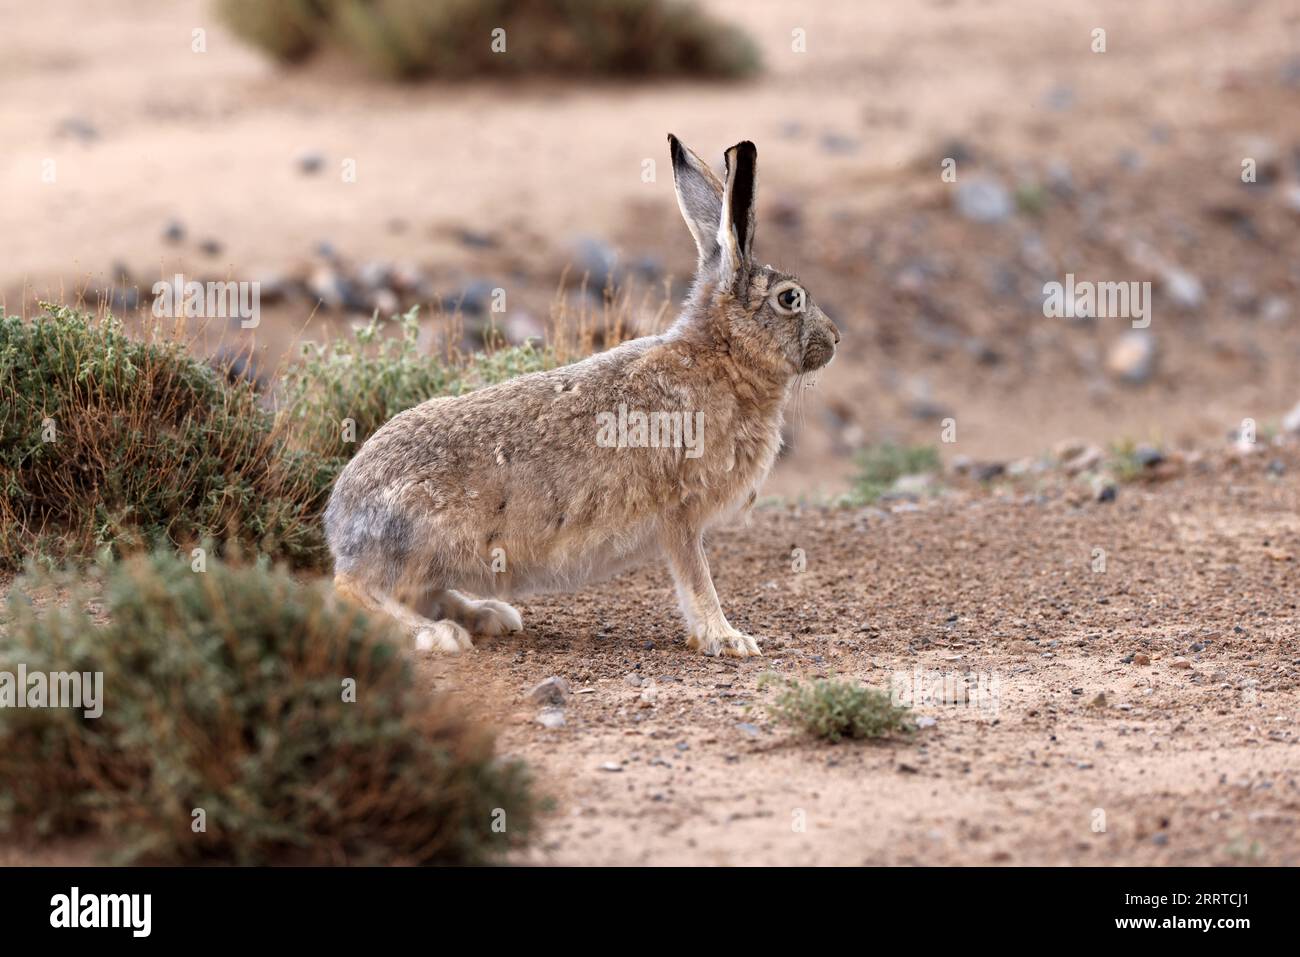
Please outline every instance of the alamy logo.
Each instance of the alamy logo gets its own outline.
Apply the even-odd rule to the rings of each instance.
[[[1151,281],[1108,282],[1076,281],[1073,273],[1067,273],[1064,283],[1054,281],[1043,284],[1044,308],[1044,316],[1050,318],[1126,318],[1132,320],[1131,327],[1140,329],[1148,327],[1151,321]]]
[[[260,282],[210,281],[205,283],[192,280],[187,282],[182,274],[177,273],[171,282],[161,281],[155,283],[152,288],[154,298],[152,313],[157,318],[216,318],[239,319],[241,327],[247,329],[256,328],[260,323]]]
[[[77,886],[73,886],[69,894],[56,894],[51,899],[50,926],[56,928],[129,928],[137,938],[150,936],[151,930],[151,894],[82,894]]]
[[[629,410],[626,404],[620,404],[617,412],[601,412],[596,414],[598,446],[609,448],[672,448],[685,449],[686,458],[698,458],[702,453],[703,431],[704,427],[703,412],[660,411],[652,412]]]
[[[989,673],[968,673],[927,671],[917,667],[912,672],[898,671],[891,676],[890,685],[891,700],[896,706],[915,708],[940,706],[971,708],[996,716],[1000,708],[1001,686],[999,675]]]
[[[19,664],[17,672],[0,671],[0,708],[65,708],[82,709],[86,718],[99,718],[103,711],[103,672],[28,672],[25,664]]]

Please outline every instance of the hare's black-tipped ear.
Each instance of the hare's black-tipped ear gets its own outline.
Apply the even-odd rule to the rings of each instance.
[[[707,164],[670,133],[669,139],[676,194],[681,212],[696,243],[701,267],[718,253],[717,235],[722,209],[723,186]]]
[[[726,150],[726,172],[722,211],[718,233],[718,241],[721,252],[721,272],[724,277],[731,276],[751,257],[755,227],[756,179],[756,148],[752,142],[744,141]]]

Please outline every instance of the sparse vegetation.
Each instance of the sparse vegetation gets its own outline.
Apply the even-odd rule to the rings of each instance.
[[[773,718],[794,726],[815,736],[836,742],[844,738],[878,738],[894,733],[907,733],[913,729],[909,709],[894,704],[887,692],[840,679],[829,678],[803,682],[788,678],[777,698],[768,709]],[[760,688],[779,679],[774,675],[765,675],[760,681]]]
[[[1138,457],[1138,444],[1131,439],[1127,439],[1111,445],[1109,458],[1106,464],[1108,471],[1114,476],[1115,480],[1124,483],[1130,482],[1140,478],[1148,466]]]
[[[220,0],[218,8],[224,21],[239,36],[283,62],[299,62],[325,46],[340,48],[375,73],[401,78],[433,76],[459,79],[475,75],[575,74],[638,75],[694,74],[727,77],[753,73],[760,63],[756,47],[740,30],[712,19],[686,0],[293,0],[270,4],[260,0]]]
[[[850,504],[864,505],[873,503],[887,493],[898,479],[904,475],[925,474],[936,472],[941,467],[938,452],[933,446],[903,446],[886,442],[868,447],[860,452],[857,459],[858,468],[849,497]]]
[[[103,673],[102,717],[89,718],[70,708],[0,708],[0,817],[8,828],[49,835],[92,829],[111,835],[123,862],[478,863],[491,860],[525,839],[535,811],[522,767],[494,760],[492,739],[439,696],[414,685],[412,669],[388,626],[335,599],[327,585],[301,586],[282,570],[210,560],[202,573],[171,553],[158,552],[93,570],[94,589],[74,586],[67,572],[34,572],[14,586],[0,631],[0,670]],[[107,624],[85,609],[90,598],[107,613]],[[38,613],[33,596],[60,599]]]
[[[318,560],[324,552],[317,516],[329,480],[328,463],[312,449],[286,444],[280,427],[249,385],[226,380],[175,342],[143,342],[130,338],[113,318],[96,321],[70,308],[46,304],[47,313],[31,321],[0,313],[0,567],[17,568],[30,556],[52,563],[89,556],[104,548],[119,554],[166,540],[182,544],[206,537],[239,542],[302,564]]]
[[[327,557],[319,517],[336,474],[365,439],[391,416],[430,397],[455,394],[541,368],[556,359],[528,345],[442,361],[420,354],[415,311],[399,318],[400,336],[382,337],[383,322],[377,319],[353,336],[310,348],[306,361],[287,370],[279,411],[264,409],[253,386],[242,380],[231,381],[172,341],[144,342],[131,338],[111,316],[99,321],[68,307],[45,304],[46,314],[30,321],[0,313],[0,568],[17,569],[30,557],[51,566],[107,552],[119,556],[166,542],[181,546],[205,539],[234,543],[300,567],[318,566]],[[344,441],[343,421],[353,421],[352,441]]]
[[[324,344],[308,343],[303,346],[303,361],[285,370],[282,406],[297,439],[318,451],[328,462],[329,482],[365,439],[395,414],[436,396],[462,394],[479,387],[548,367],[556,361],[547,352],[526,344],[439,363],[420,352],[417,309],[388,321],[376,318],[356,331],[353,337],[336,339]],[[344,419],[352,421],[354,434],[344,441]],[[398,336],[383,335],[390,322],[398,324]]]
[[[1108,452],[1102,464],[1103,470],[1117,482],[1125,483],[1147,479],[1158,474],[1157,468],[1168,458],[1159,442],[1137,442],[1129,437],[1110,444]]]

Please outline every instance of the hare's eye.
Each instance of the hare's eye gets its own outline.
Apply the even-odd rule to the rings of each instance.
[[[780,292],[776,298],[777,303],[782,309],[792,312],[802,310],[804,302],[804,293],[801,288],[792,286]]]

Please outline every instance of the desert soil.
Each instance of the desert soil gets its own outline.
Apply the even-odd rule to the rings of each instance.
[[[500,731],[502,751],[525,758],[555,805],[525,863],[1300,864],[1296,571],[1300,548],[1296,453],[1280,449],[1149,484],[1125,484],[1112,504],[1047,490],[964,491],[897,511],[814,508],[847,487],[857,449],[882,439],[937,444],[943,418],[956,419],[958,440],[940,452],[985,461],[1037,455],[1073,435],[1100,444],[1127,438],[1214,449],[1248,417],[1266,434],[1300,397],[1300,68],[1300,11],[1288,0],[1186,5],[1097,3],[710,0],[715,14],[746,24],[766,54],[766,74],[747,84],[379,84],[330,63],[285,73],[233,39],[200,0],[91,0],[71,5],[5,5],[1,66],[0,299],[11,313],[101,287],[119,262],[144,282],[174,273],[238,280],[297,268],[327,241],[347,260],[415,261],[446,296],[477,278],[506,283],[517,308],[544,317],[581,236],[599,238],[629,263],[650,256],[679,287],[693,256],[667,177],[666,131],[711,156],[744,137],[760,146],[759,254],[799,273],[845,334],[841,353],[791,415],[790,446],[765,488],[785,499],[714,535],[709,554],[730,619],[763,641],[763,660],[706,660],[686,651],[667,575],[653,566],[575,595],[523,600],[524,634],[482,642],[472,655],[420,662],[429,686],[450,687]],[[847,677],[878,685],[916,669],[999,681],[998,708],[921,707],[934,725],[892,742],[819,744],[769,719],[760,675]],[[1042,316],[1041,285],[1069,273],[1095,281],[1153,281],[1155,365],[1131,385],[1118,380],[1106,363],[1127,322],[1065,323]],[[301,336],[330,335],[353,318],[293,302],[266,317],[255,344],[274,359]],[[989,179],[1016,207],[990,223],[962,215],[956,195],[973,177]],[[563,728],[541,728],[528,690],[551,675],[570,683]],[[93,843],[0,849],[0,864],[93,861]],[[358,161],[356,183],[296,171],[302,152]],[[1239,181],[1243,156],[1258,159],[1265,178],[1248,188]],[[958,183],[940,181],[941,160],[960,156]],[[187,228],[179,246],[162,239],[171,219]],[[1090,52],[1094,28],[1108,30],[1107,53]],[[807,30],[808,53],[790,50],[794,28]],[[45,159],[57,161],[57,184],[39,182]],[[191,52],[193,29],[207,30],[207,52]],[[642,180],[643,159],[659,161],[655,183]],[[792,571],[792,548],[805,550],[807,570]]]
[[[421,657],[416,667],[429,689],[452,693],[497,731],[500,753],[527,761],[549,805],[535,842],[515,863],[585,865],[1007,864],[1300,865],[1300,616],[1295,599],[1300,542],[1300,451],[1294,447],[1221,458],[1161,482],[1123,484],[1114,502],[1096,502],[1065,485],[955,489],[920,503],[861,509],[762,507],[709,542],[715,581],[732,623],[761,639],[764,658],[709,659],[687,650],[666,572],[652,565],[576,594],[519,600],[526,630],[514,636],[482,639],[465,655]],[[826,743],[773,719],[767,710],[782,678],[839,677],[882,688],[916,673],[991,694],[917,703],[918,731],[884,740]],[[0,865],[97,863],[109,846],[100,838],[0,848]],[[567,682],[562,728],[542,727],[532,689],[554,676]],[[802,549],[806,564],[795,572],[794,549]]]
[[[915,510],[763,509],[745,527],[719,533],[711,543],[715,581],[734,625],[761,638],[765,658],[707,659],[687,650],[666,574],[650,568],[576,595],[520,602],[526,629],[522,636],[479,640],[477,650],[459,659],[431,659],[424,667],[431,685],[455,689],[471,707],[502,726],[501,749],[527,760],[557,804],[529,861],[565,864],[1300,864],[1300,651],[1295,568],[1300,555],[1300,488],[1274,471],[1300,465],[1292,456],[1258,456],[1156,485],[1125,485],[1115,502],[1074,504],[1057,493],[956,496]],[[888,741],[822,743],[770,719],[766,707],[777,692],[764,673],[805,679],[833,675],[880,687],[919,671],[994,689],[991,705],[918,704],[915,714],[936,719],[913,735]],[[543,728],[527,693],[552,675],[570,684],[563,728]],[[806,570],[793,571],[793,548],[806,553]]]

